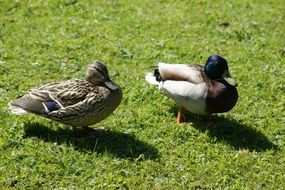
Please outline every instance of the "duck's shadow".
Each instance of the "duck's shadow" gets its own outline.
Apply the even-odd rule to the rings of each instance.
[[[256,152],[264,151],[272,149],[277,150],[278,146],[274,144],[263,134],[259,131],[249,126],[242,124],[235,120],[226,118],[224,116],[214,115],[213,118],[213,123],[208,124],[202,116],[198,116],[187,112],[183,115],[186,122],[193,122],[193,127],[201,132],[206,133],[211,137],[212,137],[218,142],[224,143],[230,145],[235,149],[239,150],[243,149],[251,151],[258,151]],[[174,112],[177,112],[177,108],[170,109]]]
[[[78,138],[73,138],[71,129],[67,128],[59,128],[56,130],[54,130],[49,127],[33,122],[29,122],[24,125],[25,134],[24,138],[36,137],[43,140],[47,142],[56,142],[59,144],[64,144],[73,146],[75,150],[84,152],[109,153],[115,156],[120,158],[135,159],[154,159],[158,158],[158,152],[156,148],[148,144],[137,139],[134,135],[117,132],[111,131],[105,131],[99,132],[95,135]]]

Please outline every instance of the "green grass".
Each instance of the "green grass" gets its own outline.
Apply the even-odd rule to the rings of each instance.
[[[165,0],[139,1],[67,1],[18,1],[0,0],[0,15],[0,187],[26,189],[268,189],[281,189],[285,187],[285,86],[284,82],[285,70],[285,43],[284,12],[285,6],[283,0],[241,1],[169,1]],[[103,60],[107,65],[114,80],[121,85],[124,95],[122,103],[113,114],[97,126],[106,127],[107,131],[93,138],[71,139],[71,127],[32,115],[21,117],[10,114],[7,108],[7,103],[25,92],[30,88],[58,80],[65,80],[84,76],[86,65],[93,59]],[[204,63],[208,56],[218,52],[228,60],[231,73],[238,82],[239,100],[237,106],[228,113],[215,115],[215,124],[208,125],[198,116],[186,114],[187,120],[180,128],[176,122],[176,106],[174,102],[160,94],[155,87],[148,85],[144,80],[145,74],[152,69],[154,64],[159,61],[178,63]]]

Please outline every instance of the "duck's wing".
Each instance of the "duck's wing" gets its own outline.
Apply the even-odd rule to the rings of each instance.
[[[50,84],[43,86],[37,89],[32,89],[25,95],[15,100],[9,104],[10,109],[13,113],[21,115],[29,112],[37,114],[48,117],[50,112],[59,110],[63,108],[77,103],[84,100],[86,96],[90,91],[91,85],[87,85],[89,84],[83,80],[71,80],[66,82]]]
[[[96,92],[91,92],[81,101],[80,101],[75,104],[64,107],[61,108],[61,109],[50,112],[49,115],[52,119],[57,120],[63,122],[75,121],[77,117],[77,119],[83,118],[85,115],[93,111],[94,107],[94,105],[97,105],[96,109],[101,110],[103,110],[103,107],[99,105],[101,105],[100,101],[101,101],[104,99],[103,94]]]
[[[29,113],[34,113],[39,115],[43,115],[43,116],[47,114],[42,103],[43,102],[36,99],[35,99],[28,94],[26,94],[13,101],[9,103],[9,108],[13,114],[22,115]]]
[[[36,95],[35,99],[36,98],[37,98],[44,94],[44,101],[45,99],[50,97],[54,100],[56,101],[64,107],[68,106],[73,105],[85,99],[86,96],[91,92],[97,91],[96,90],[96,88],[91,84],[85,80],[77,79],[73,80],[71,80],[61,83],[57,83],[49,85],[43,86],[40,88],[36,90],[31,92],[32,95]]]
[[[159,61],[158,66],[159,72],[161,76],[164,80],[170,80],[183,81],[187,81],[191,83],[198,84],[204,82],[204,67],[203,65],[195,64],[171,64],[160,62]]]
[[[146,81],[151,84],[155,85],[159,85],[160,82],[167,81],[184,81],[195,84],[199,84],[204,82],[208,80],[204,73],[204,67],[203,65],[195,64],[171,64],[160,62],[158,64],[158,68],[152,73],[148,73],[145,78]]]
[[[204,65],[194,64],[189,65],[187,64],[176,64],[158,63],[158,69],[153,73],[147,74],[145,79],[151,84],[157,85],[159,90],[164,94],[170,98],[174,99],[178,104],[186,108],[186,109],[195,113],[205,114],[205,101],[208,91],[208,85],[209,81],[206,77],[204,73]]]

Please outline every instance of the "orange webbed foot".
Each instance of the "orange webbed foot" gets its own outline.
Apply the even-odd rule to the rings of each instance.
[[[181,106],[179,106],[177,117],[177,123],[180,124],[182,123],[183,117],[182,119],[182,114],[185,110],[185,108]]]

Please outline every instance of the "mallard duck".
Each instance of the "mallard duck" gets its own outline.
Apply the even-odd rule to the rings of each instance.
[[[158,68],[152,73],[148,73],[145,78],[148,83],[158,86],[159,91],[168,97],[174,99],[179,106],[177,117],[177,122],[182,123],[182,113],[185,109],[193,113],[201,115],[208,115],[208,121],[211,122],[211,114],[226,112],[230,110],[235,106],[238,99],[238,93],[236,88],[237,84],[231,76],[229,72],[227,61],[219,55],[211,55],[208,59],[205,65],[195,64],[178,64],[158,63]]]
[[[9,107],[13,114],[22,115],[29,113],[29,112],[35,114],[66,124],[73,126],[73,130],[75,131],[77,127],[83,127],[87,129],[91,125],[101,121],[111,114],[120,104],[122,97],[122,92],[120,87],[112,81],[109,78],[107,67],[100,61],[92,61],[87,68],[85,79],[76,79],[48,84],[36,89],[31,89],[28,93],[17,99],[9,103]]]

